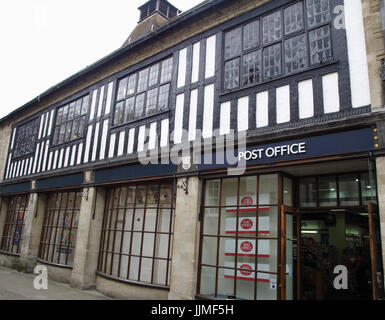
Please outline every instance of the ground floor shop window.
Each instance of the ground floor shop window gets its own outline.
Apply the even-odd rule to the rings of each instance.
[[[206,180],[205,185],[200,257],[200,278],[198,282],[198,294],[220,298],[230,298],[254,300],[277,300],[278,258],[278,228],[279,198],[282,194],[279,190],[279,174],[273,174],[264,175]],[[284,187],[287,201],[292,197],[291,182],[285,182]]]
[[[73,266],[74,255],[81,201],[81,192],[77,191],[63,192],[53,193],[48,195],[47,204],[44,219],[39,252],[39,258],[47,262],[57,264],[69,266]]]
[[[2,237],[1,242],[1,250],[13,254],[20,254],[21,246],[23,239],[23,235],[24,219],[26,212],[28,208],[29,199],[29,195],[19,195],[8,198],[8,205],[5,223]]]
[[[125,280],[163,286],[169,286],[173,235],[173,212],[174,206],[173,187],[172,183],[163,183],[128,185],[108,189],[104,216],[98,269],[100,273]]]

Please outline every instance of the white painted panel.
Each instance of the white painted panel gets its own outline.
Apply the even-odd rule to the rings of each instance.
[[[149,137],[149,145],[148,149],[151,150],[155,148],[156,147],[157,139],[157,131],[156,133],[157,124],[158,123],[154,122],[150,124]]]
[[[187,61],[187,48],[185,48],[179,51],[178,77],[177,84],[177,86],[178,88],[184,86],[186,81],[186,77]]]
[[[67,167],[69,163],[69,161],[71,147],[67,147],[65,152],[64,165],[62,166]]]
[[[77,159],[77,163],[78,165],[81,164],[82,155],[83,147],[83,143],[80,143],[79,145]]]
[[[123,154],[125,138],[126,131],[122,131],[119,133],[118,150],[117,156],[122,156]]]
[[[174,143],[176,144],[181,143],[182,139],[183,126],[183,122],[184,102],[184,94],[180,94],[177,96],[176,103],[175,117],[174,128]]]
[[[104,159],[105,157],[106,146],[108,130],[108,120],[105,120],[103,123],[103,128],[101,141],[101,145],[99,159]]]
[[[47,134],[48,136],[51,135],[53,123],[54,115],[55,110],[51,110],[50,120]]]
[[[49,112],[46,113],[46,118],[44,123],[44,127],[42,135],[42,137],[45,137],[47,134],[47,129],[49,118]]]
[[[249,97],[246,96],[238,99],[238,131],[244,131],[248,130],[248,126],[249,102]]]
[[[97,122],[95,126],[95,131],[93,135],[94,139],[94,141],[92,145],[92,154],[91,161],[95,161],[96,159],[96,155],[98,146],[99,138],[99,132],[100,122]]]
[[[287,86],[283,86],[276,89],[276,112],[277,124],[282,123],[289,122],[290,120],[290,89],[289,85],[285,85]]]
[[[11,169],[10,178],[14,178],[16,168],[16,164],[17,164],[15,161],[13,164],[12,162]]]
[[[257,128],[268,126],[268,91],[263,91],[265,92],[261,92],[256,95],[256,124]]]
[[[191,82],[193,83],[198,81],[199,77],[199,72],[200,54],[200,42],[198,42],[193,45],[193,56],[192,69]]]
[[[39,157],[37,169],[37,172],[40,172],[41,171],[41,167],[43,160],[44,153],[45,149],[45,142],[43,142],[41,146],[40,156]]]
[[[53,164],[52,169],[55,170],[57,166],[57,161],[59,154],[59,150],[55,150]]]
[[[314,104],[313,87],[313,83],[312,79],[308,79],[310,80],[300,81],[298,84],[299,114],[299,118],[302,119],[309,118],[314,116]]]
[[[229,101],[221,104],[220,109],[220,133],[221,135],[225,135],[230,133],[230,126],[231,126],[230,122],[231,102]]]
[[[25,159],[23,159],[21,163],[20,176],[23,176],[24,171]]]
[[[355,108],[370,105],[371,103],[369,81],[368,66],[363,17],[361,0],[345,0],[344,2],[346,34],[347,40],[349,64],[349,68],[351,85],[352,107]]]
[[[24,174],[23,172],[24,176],[26,176],[28,172],[28,168],[30,159],[28,157],[26,160],[24,171]]]
[[[47,140],[45,150],[46,148],[43,161],[42,170],[42,172],[45,172],[46,170],[47,160],[49,149],[50,142],[51,141]]]
[[[105,86],[103,86],[100,90],[99,102],[98,104],[97,117],[100,117],[101,115],[103,104],[105,90]]]
[[[75,159],[76,155],[77,145],[73,145],[72,148],[71,156],[70,165],[71,166],[75,165]]]
[[[110,138],[110,142],[109,147],[108,157],[111,158],[113,157],[114,153],[116,138],[116,134],[114,133],[115,134],[111,134]]]
[[[50,152],[49,155],[47,170],[48,171],[50,171],[52,167],[52,164],[53,152]]]
[[[112,100],[113,86],[113,81],[108,84],[107,98],[105,112],[104,114],[109,114],[110,112]]]
[[[214,98],[214,84],[213,84],[206,86],[204,89],[204,103],[203,122],[202,137],[204,138],[208,138],[212,136],[213,128],[213,120]]]
[[[12,137],[11,148],[12,150],[14,146],[16,131],[16,127],[13,131]]]
[[[89,124],[87,132],[86,144],[84,158],[84,163],[87,163],[89,160],[90,142],[91,143],[92,132],[93,126]]]
[[[163,147],[167,146],[168,145],[169,135],[169,119],[165,119],[161,121],[161,135],[160,146]]]
[[[7,180],[9,177],[9,175],[11,163],[12,157],[12,153],[10,153],[9,156],[7,167],[6,176]]]
[[[62,148],[60,151],[58,166],[58,169],[62,168],[63,164],[64,154],[64,150],[66,149]]]
[[[41,117],[41,119],[39,129],[38,139],[40,139],[42,134],[43,127],[44,125],[45,115],[44,113]]]
[[[329,113],[338,112],[340,109],[340,101],[338,83],[338,73],[332,73],[322,77],[323,93],[324,112],[325,114]]]
[[[16,177],[19,177],[20,169],[21,165],[21,161],[19,161],[17,162]]]
[[[31,157],[29,163],[28,175],[30,175],[32,173],[32,169],[34,157]]]
[[[195,140],[196,136],[196,129],[197,115],[198,95],[198,91],[199,90],[195,89],[191,91],[190,101],[189,120],[189,132],[188,137],[189,135],[189,141],[191,141]]]
[[[213,35],[207,39],[206,46],[206,54],[205,73],[205,78],[211,77],[215,75],[215,63],[216,43],[216,35]]]
[[[14,164],[13,162],[10,167],[10,170],[8,174],[8,179],[12,178],[12,175]]]
[[[128,143],[127,150],[127,154],[129,154],[133,153],[134,146],[135,132],[135,128],[131,128],[129,131]]]
[[[39,153],[40,149],[40,143],[38,143],[37,146],[35,154],[35,157],[33,167],[32,173],[34,174],[36,173],[37,163]]]
[[[93,91],[92,98],[90,113],[90,120],[93,120],[94,119],[96,103],[97,101],[96,102],[97,94],[97,89],[96,89]]]
[[[145,125],[139,127],[138,140],[138,152],[144,151],[144,145],[146,129]]]

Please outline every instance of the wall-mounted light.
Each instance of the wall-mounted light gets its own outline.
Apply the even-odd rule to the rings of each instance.
[[[306,234],[318,234],[318,231],[316,230],[301,230],[301,233]]]

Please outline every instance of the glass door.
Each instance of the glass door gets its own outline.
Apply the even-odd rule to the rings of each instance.
[[[301,233],[300,215],[297,209],[282,204],[281,209],[281,225],[280,248],[281,263],[280,264],[280,278],[281,300],[300,300],[301,294],[301,277],[300,273],[301,267],[300,256],[301,258],[300,245],[301,241],[300,237]]]
[[[384,286],[383,276],[382,257],[381,249],[380,228],[380,224],[379,219],[378,208],[376,204],[370,203],[368,205],[369,229],[370,252],[371,260],[371,279],[373,300],[383,299],[384,295]]]

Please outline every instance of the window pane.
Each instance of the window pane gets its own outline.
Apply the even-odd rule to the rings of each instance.
[[[124,124],[125,123],[134,119],[134,113],[135,101],[135,97],[130,97],[132,98],[128,98],[125,102],[124,120]]]
[[[139,72],[138,87],[138,92],[140,92],[147,89],[148,83],[148,76],[149,70],[148,68]]]
[[[314,207],[317,205],[316,202],[317,193],[316,184],[316,179],[314,178],[304,178],[300,180],[299,194],[300,198],[300,207]]]
[[[225,59],[227,59],[235,56],[240,54],[241,52],[242,31],[241,27],[236,29],[231,31],[230,31],[225,34]]]
[[[128,80],[127,95],[130,95],[135,93],[136,86],[136,82],[137,74],[133,74],[135,75],[131,75]]]
[[[362,205],[366,205],[369,203],[377,203],[375,183],[370,181],[368,173],[364,173],[360,175],[361,181],[361,189]]]
[[[85,124],[86,118],[83,116],[84,117],[80,118],[79,128],[78,135],[79,137],[83,137],[84,135]]]
[[[239,58],[231,60],[225,63],[225,89],[231,89],[239,87]]]
[[[80,99],[76,101],[75,111],[74,115],[75,117],[79,117],[81,115],[82,107],[82,100]]]
[[[127,84],[128,78],[125,78],[119,81],[118,89],[117,100],[121,100],[122,99],[126,96],[127,88]]]
[[[318,185],[319,199],[319,205],[322,206],[337,206],[337,192],[336,177],[334,176],[329,176],[325,177],[319,177]]]
[[[259,205],[270,204],[277,204],[278,202],[277,192],[278,190],[278,177],[275,173],[271,175],[261,175],[259,178],[259,199],[258,203]]]
[[[202,264],[214,265],[215,266],[216,265],[217,255],[217,244],[218,238],[214,237],[203,237],[202,248]]]
[[[75,111],[75,102],[72,102],[69,106],[68,116],[68,120],[73,120]],[[81,104],[81,99],[80,102]]]
[[[172,72],[172,67],[173,59],[171,58],[168,59],[162,62],[161,82],[162,83],[167,82],[171,80]]]
[[[303,2],[299,2],[289,7],[284,10],[285,34],[287,35],[301,30],[304,28],[303,6]]]
[[[135,118],[139,118],[143,116],[144,111],[145,93],[138,95],[136,98],[135,114]]]
[[[79,138],[78,131],[79,129],[80,119],[75,119],[73,123],[72,134],[71,140],[73,140]]]
[[[259,20],[250,23],[244,26],[243,35],[243,50],[247,50],[258,47],[260,43],[259,38]]]
[[[264,77],[268,77],[272,78],[281,75],[281,44],[278,44],[271,46],[264,49],[263,54],[263,59]]]
[[[63,114],[62,123],[66,122],[67,121],[68,113],[68,105],[67,105],[63,107]]]
[[[308,0],[306,1],[307,7],[307,15],[308,25],[309,27],[313,27],[321,24],[329,22],[330,19],[329,0]]]
[[[156,113],[157,109],[157,102],[158,92],[158,88],[148,90],[147,97],[146,116],[152,115],[152,114]]]
[[[293,196],[293,183],[291,179],[284,177],[283,180],[283,189],[284,205],[292,206],[293,204],[293,200],[292,202]]]
[[[278,11],[276,12],[265,17],[264,16],[262,24],[263,26],[263,44],[268,44],[277,40],[281,39],[282,35],[282,24],[281,13],[282,12]]]
[[[218,224],[219,212],[219,208],[206,208],[204,214],[204,225],[203,234],[208,235],[218,235]]]
[[[161,87],[160,88],[159,92],[158,109],[160,111],[167,110],[169,106],[168,104],[169,102],[169,91],[170,85],[168,84]]]
[[[117,125],[122,124],[123,122],[123,113],[124,101],[117,103],[115,107],[114,124]]]
[[[340,206],[354,206],[359,205],[359,179],[357,174],[348,174],[346,175],[340,175],[339,178],[339,192]]]
[[[332,57],[330,37],[330,31],[329,26],[326,26],[309,32],[309,37],[310,57],[310,61],[311,65],[317,64],[321,63],[324,58]]]
[[[149,80],[149,87],[150,87],[157,84],[159,79],[158,74],[159,76],[159,64],[155,64],[157,65],[153,65],[150,69]]]
[[[261,50],[259,50],[243,56],[243,62],[242,85],[244,86],[253,84],[261,82],[262,72],[262,65]]]
[[[202,266],[201,269],[200,290],[200,294],[206,295],[209,296],[214,296],[215,294],[215,288],[216,268]]]
[[[285,41],[285,74],[289,74],[303,70],[308,67],[307,60],[306,44],[306,40],[305,33],[301,35],[297,36]]]

